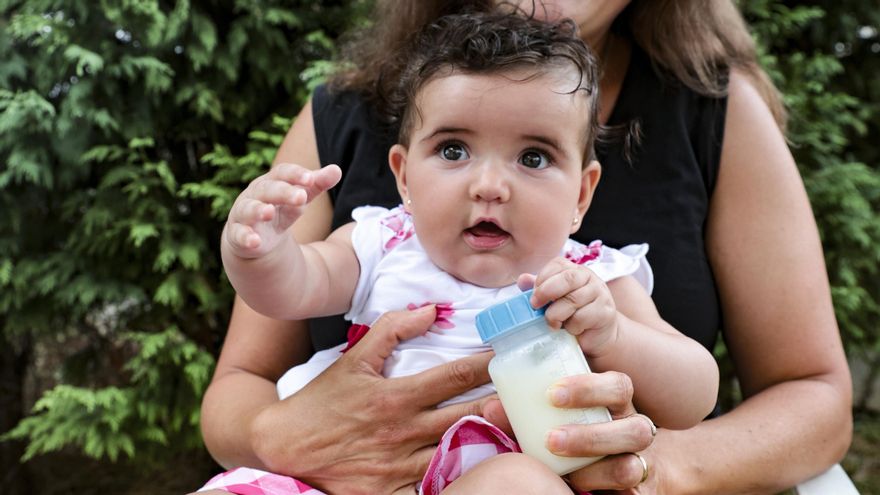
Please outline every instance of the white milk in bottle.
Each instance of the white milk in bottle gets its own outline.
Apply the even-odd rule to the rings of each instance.
[[[596,461],[601,457],[563,457],[550,453],[545,446],[547,433],[558,426],[577,423],[584,424],[611,421],[611,416],[605,407],[582,409],[564,409],[551,406],[548,394],[549,387],[561,378],[591,372],[576,338],[563,329],[555,330],[548,326],[544,317],[544,308],[533,309],[528,301],[533,291],[528,291],[507,301],[492,306],[477,315],[476,324],[482,340],[492,346],[496,354],[490,362],[489,372],[523,453],[538,459],[560,475],[566,474]]]

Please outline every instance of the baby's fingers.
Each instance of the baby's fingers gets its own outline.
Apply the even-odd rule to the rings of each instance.
[[[332,164],[324,167],[319,170],[314,172],[314,187],[319,190],[319,193],[327,190],[333,187],[340,181],[342,174],[340,167],[334,164]]]
[[[517,286],[520,290],[524,292],[534,288],[536,281],[536,276],[528,273],[524,273],[519,275],[516,282]]]
[[[229,216],[229,222],[235,224],[240,223],[251,227],[260,222],[270,221],[274,216],[274,206],[260,200],[251,198],[241,198],[234,204]]]
[[[241,257],[249,257],[247,253],[257,250],[262,243],[261,238],[252,227],[241,223],[228,223],[226,227],[226,237],[229,244],[235,254]]]
[[[588,284],[593,276],[592,272],[583,266],[577,265],[565,259],[557,258],[545,265],[538,273],[534,283],[534,293],[532,301],[534,307],[538,307],[565,296],[570,292]]]
[[[557,299],[548,306],[545,312],[545,317],[552,328],[560,328],[564,323],[569,332],[577,335],[582,332],[585,327],[581,325],[582,321],[590,319],[590,312],[589,307],[598,297],[597,292],[592,285],[587,284],[565,294]],[[567,323],[574,323],[577,319],[578,325],[570,325]]]
[[[566,259],[562,258],[554,258],[540,269],[535,277],[534,283],[536,303],[545,304],[561,296],[566,292],[576,287],[584,284],[585,274],[585,270],[582,266],[577,265]]]
[[[282,163],[274,167],[270,173],[272,178],[292,185],[299,186],[305,193],[304,197],[299,198],[298,205],[304,204],[313,200],[316,196],[329,189],[338,183],[341,177],[341,169],[335,165],[329,165],[318,170],[310,170],[294,164],[290,164]]]
[[[307,202],[308,196],[304,186],[294,185],[284,181],[267,178],[252,186],[251,198],[268,204],[282,206],[301,206]],[[270,219],[264,218],[260,217],[260,220],[264,221]]]

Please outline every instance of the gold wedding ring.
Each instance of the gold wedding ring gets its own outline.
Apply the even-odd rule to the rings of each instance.
[[[640,454],[634,452],[630,454],[635,456],[639,460],[641,464],[643,469],[643,473],[641,478],[636,485],[637,486],[641,484],[647,480],[649,473],[649,468],[647,462]]]

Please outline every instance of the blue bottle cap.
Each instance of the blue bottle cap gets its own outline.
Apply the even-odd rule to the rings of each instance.
[[[483,343],[488,343],[496,337],[516,329],[525,324],[531,323],[544,317],[545,307],[533,309],[529,301],[534,290],[529,290],[504,302],[493,305],[477,314],[476,319],[476,326]]]

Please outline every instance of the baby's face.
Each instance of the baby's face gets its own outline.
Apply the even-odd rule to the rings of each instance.
[[[599,175],[596,167],[591,173],[583,173],[589,100],[583,91],[571,93],[576,84],[570,77],[513,72],[500,75],[472,75],[459,73],[438,77],[423,86],[416,98],[417,112],[411,131],[408,149],[398,145],[391,151],[391,161],[406,208],[411,212],[419,239],[434,263],[459,279],[485,287],[498,287],[512,284],[521,273],[533,273],[558,254],[566,238],[577,229]]]

